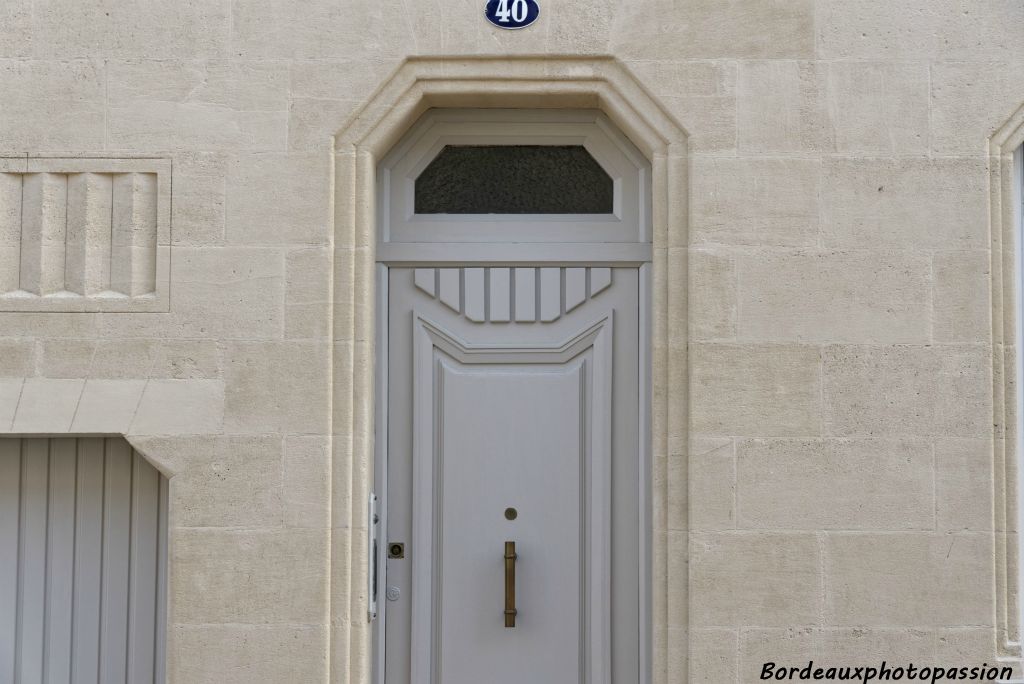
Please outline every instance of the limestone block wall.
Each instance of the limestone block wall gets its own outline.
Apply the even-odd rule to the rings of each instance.
[[[676,591],[654,612],[665,619],[655,643],[655,681],[741,684],[756,681],[762,661],[872,665],[881,660],[970,665],[1012,655],[1017,632],[1013,516],[1013,407],[1001,404],[1012,370],[1012,294],[1002,290],[1010,244],[993,245],[993,218],[1007,207],[1006,148],[993,161],[989,139],[1024,103],[1024,61],[1019,48],[1024,5],[1008,0],[688,0],[543,0],[539,22],[525,31],[503,32],[485,24],[481,0],[207,0],[124,4],[95,0],[5,0],[0,15],[0,158],[160,159],[168,166],[132,168],[136,191],[167,172],[167,254],[166,301],[148,310],[6,308],[0,294],[0,431],[15,434],[122,434],[170,478],[169,683],[366,682],[367,630],[357,611],[331,611],[346,600],[358,606],[359,521],[348,516],[363,503],[335,498],[369,476],[346,457],[367,435],[337,431],[337,414],[348,405],[367,339],[335,340],[336,320],[372,315],[354,305],[373,284],[358,280],[352,248],[340,250],[335,215],[360,208],[338,188],[333,138],[407,57],[441,55],[457,74],[470,54],[510,64],[523,55],[612,56],[686,130],[686,177],[663,194],[686,221],[670,247],[688,271],[670,282],[669,328],[689,331],[664,343],[686,361],[667,389],[675,395],[659,505],[668,529],[654,573]],[[32,183],[90,188],[120,170],[101,164],[40,170]],[[8,204],[0,200],[0,283],[13,282],[9,252]]]

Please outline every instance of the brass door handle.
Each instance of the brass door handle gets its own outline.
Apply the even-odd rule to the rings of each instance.
[[[505,572],[505,603],[504,616],[506,628],[514,628],[516,624],[517,609],[516,608],[516,563],[517,559],[516,544],[514,541],[506,541],[504,548]]]

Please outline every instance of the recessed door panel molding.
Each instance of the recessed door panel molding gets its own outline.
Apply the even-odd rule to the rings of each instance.
[[[415,424],[413,514],[415,520],[412,601],[414,682],[471,681],[474,673],[495,671],[493,682],[566,681],[577,678],[580,660],[586,663],[593,682],[607,682],[610,587],[607,579],[609,524],[606,516],[609,482],[610,382],[612,314],[551,347],[539,345],[520,348],[469,344],[414,312]],[[517,536],[520,574],[520,633],[507,635],[497,613],[478,604],[492,596],[496,606],[502,596],[502,574],[492,571],[504,535]],[[511,531],[502,511],[511,504],[524,514]],[[583,544],[564,542],[577,538],[585,530]],[[543,356],[543,363],[525,362]]]
[[[66,682],[73,684],[163,684],[164,678],[167,557],[167,480],[123,439],[118,438],[0,439],[0,681],[27,684]]]
[[[0,311],[104,311],[166,311],[168,307],[170,194],[170,161],[164,159],[0,158]]]

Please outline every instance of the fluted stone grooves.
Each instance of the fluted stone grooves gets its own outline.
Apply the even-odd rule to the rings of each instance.
[[[156,238],[156,174],[134,173],[111,174],[93,173],[7,173],[3,184],[6,203],[12,205],[4,214],[3,234],[12,238],[4,240],[4,295],[69,296],[139,296],[155,292]]]
[[[113,186],[111,244],[111,290],[130,296],[146,294],[155,291],[156,203],[156,183],[154,174],[120,174],[114,177]]]
[[[117,306],[132,311],[132,302],[158,299],[161,214],[160,174],[155,171],[124,169],[113,163],[110,171],[102,170],[103,162],[120,160],[91,160],[96,170],[34,170],[41,165],[33,163],[28,171],[3,170],[0,174],[0,310],[23,309],[37,303],[46,310],[117,310]]]

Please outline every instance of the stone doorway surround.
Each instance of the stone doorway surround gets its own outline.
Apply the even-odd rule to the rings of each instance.
[[[1017,405],[1016,382],[1019,353],[1015,343],[1020,303],[1017,299],[1017,280],[1020,276],[1018,236],[1021,204],[1015,158],[1024,142],[1024,106],[1020,106],[988,140],[991,259],[992,322],[993,438],[995,589],[995,616],[997,647],[999,656],[1017,660],[1022,660],[1020,574],[1021,552],[1019,521],[1021,493],[1018,489],[1020,463],[1019,452],[1018,418],[1021,407]]]
[[[617,60],[604,57],[498,57],[494,58],[435,57],[407,59],[335,136],[334,256],[334,365],[331,620],[331,682],[369,682],[372,633],[366,619],[366,571],[367,504],[373,467],[374,398],[376,201],[375,174],[378,162],[425,111],[431,108],[554,108],[601,109],[652,163],[653,232],[652,317],[652,518],[652,682],[681,682],[687,680],[687,525],[686,514],[687,364],[687,133]]]

